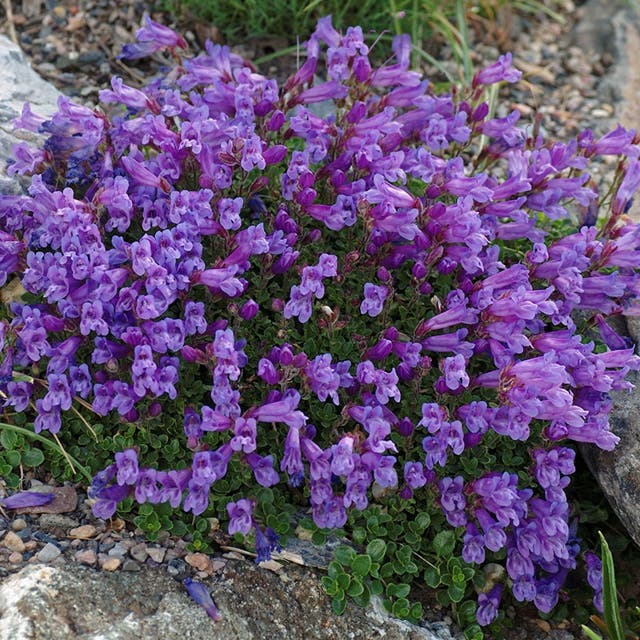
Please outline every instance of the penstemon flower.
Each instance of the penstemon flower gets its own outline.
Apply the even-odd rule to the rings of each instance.
[[[342,34],[324,17],[307,44],[307,59],[281,89],[224,47],[208,43],[203,53],[191,59],[181,36],[150,20],[122,55],[130,59],[168,50],[176,65],[164,76],[137,90],[116,79],[100,94],[106,110],[81,107],[62,97],[56,115],[45,121],[25,109],[17,124],[48,136],[42,151],[21,143],[9,171],[32,179],[26,196],[0,196],[0,284],[18,278],[28,295],[13,302],[1,322],[0,388],[7,405],[32,417],[35,431],[66,435],[72,410],[92,411],[110,424],[141,425],[158,437],[170,429],[167,416],[179,416],[170,437],[185,445],[180,468],[152,468],[143,449],[125,445],[90,487],[96,516],[110,518],[125,498],[229,518],[228,532],[254,536],[259,562],[279,547],[277,534],[263,523],[256,493],[286,483],[309,508],[318,527],[343,528],[351,512],[390,495],[404,501],[419,500],[457,531],[462,560],[480,565],[501,552],[513,597],[549,611],[579,554],[565,491],[575,467],[571,442],[586,442],[610,450],[618,439],[609,429],[610,391],[630,388],[625,375],[640,368],[640,358],[606,320],[611,316],[638,315],[640,233],[624,212],[640,185],[637,136],[621,127],[597,140],[589,130],[566,144],[530,137],[515,113],[491,119],[483,87],[520,78],[509,54],[474,76],[472,87],[438,95],[409,65],[411,43],[405,35],[393,40],[394,61],[375,68],[359,27]],[[589,164],[599,153],[620,155],[617,188],[610,199],[589,177]],[[478,466],[479,453],[500,453],[506,444],[521,447],[527,472],[519,474],[498,456],[494,468]],[[482,625],[494,621],[505,584],[479,596],[477,618]],[[200,587],[189,585],[196,598],[217,615]],[[325,47],[327,79],[315,79]],[[597,585],[597,562],[586,555],[593,584]],[[233,496],[217,491],[233,475]]]

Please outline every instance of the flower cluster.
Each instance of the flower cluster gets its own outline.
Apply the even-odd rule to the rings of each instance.
[[[131,59],[168,49],[175,66],[140,91],[116,79],[101,95],[106,110],[86,108],[61,97],[57,114],[46,121],[25,108],[18,125],[47,135],[43,150],[19,145],[10,172],[32,177],[27,195],[0,197],[0,284],[18,277],[25,292],[0,324],[0,389],[8,407],[33,415],[35,430],[64,435],[65,417],[75,404],[115,422],[143,423],[161,431],[163,414],[180,412],[192,464],[183,469],[150,468],[135,447],[117,453],[114,462],[96,475],[90,491],[97,516],[109,518],[123,499],[168,504],[197,514],[228,511],[230,533],[255,534],[259,560],[279,546],[276,534],[259,526],[251,492],[286,481],[305,498],[319,527],[343,527],[350,509],[362,510],[384,492],[430,500],[459,532],[465,562],[482,564],[487,554],[506,550],[507,582],[516,598],[550,611],[579,552],[565,490],[574,469],[571,440],[613,449],[618,438],[609,430],[610,391],[630,388],[624,377],[640,363],[631,346],[605,320],[612,315],[638,314],[640,231],[623,213],[640,183],[640,150],[634,132],[620,128],[597,140],[589,130],[567,143],[549,142],[518,125],[518,112],[492,118],[485,97],[486,85],[520,78],[508,55],[476,75],[469,89],[440,95],[409,64],[410,41],[403,35],[393,40],[394,64],[373,68],[359,27],[340,34],[324,17],[307,44],[307,60],[281,88],[226,48],[209,43],[197,58],[183,58],[184,40],[151,20],[122,55]],[[528,443],[529,476],[502,465],[463,475],[457,464],[483,447],[498,450],[505,441]],[[619,182],[610,202],[588,175],[588,163],[599,154],[619,154]],[[241,469],[244,494],[225,505],[215,504],[213,488],[232,469]],[[485,625],[496,617],[503,584],[480,596],[477,620]],[[610,213],[601,225],[594,212]]]

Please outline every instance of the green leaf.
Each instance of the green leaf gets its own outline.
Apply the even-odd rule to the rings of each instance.
[[[380,569],[379,574],[381,578],[387,578],[391,577],[394,573],[394,565],[390,562],[386,562],[388,563],[383,564],[381,568]]]
[[[624,640],[625,634],[623,629],[616,589],[615,573],[612,556],[607,542],[603,534],[599,532],[601,543],[603,586],[603,616],[607,627],[610,640]]]
[[[466,590],[464,586],[461,586],[454,584],[449,586],[447,592],[449,597],[451,601],[457,603],[461,601],[464,597]]]
[[[16,467],[20,465],[21,461],[21,455],[19,451],[14,450],[6,451],[5,457],[7,461],[12,467]]]
[[[22,463],[27,466],[32,467],[36,467],[40,465],[45,461],[45,457],[42,451],[38,449],[29,449],[22,454]]]
[[[358,554],[352,559],[351,566],[352,570],[355,575],[364,576],[368,574],[372,564],[372,560],[368,555],[364,554]]]
[[[451,603],[449,598],[448,591],[440,590],[439,589],[436,593],[436,598],[439,604],[443,607],[448,607]]]
[[[424,578],[425,582],[429,587],[433,588],[437,588],[441,583],[441,579],[440,572],[438,568],[433,566],[428,566],[424,572]]]
[[[363,588],[363,592],[357,596],[353,596],[354,601],[358,606],[363,608],[367,606],[370,602],[371,594],[368,588],[364,584]]]
[[[321,582],[324,589],[327,594],[332,597],[338,593],[339,588],[336,580],[327,576],[323,576]]]
[[[337,562],[344,566],[350,566],[352,562],[356,555],[355,550],[351,547],[345,545],[341,545],[336,548],[334,552],[334,557]]]
[[[387,549],[387,545],[385,541],[381,539],[376,538],[367,545],[366,550],[367,555],[371,558],[372,562],[381,562],[385,555]]]
[[[353,527],[352,537],[353,541],[357,544],[363,544],[367,536],[366,530],[362,527]]]
[[[341,573],[336,576],[336,581],[338,585],[341,590],[346,591],[351,583],[351,576],[346,573]]]
[[[335,578],[339,575],[343,573],[343,567],[336,561],[331,561],[328,566],[327,571],[329,577]]]
[[[13,431],[3,430],[0,434],[0,444],[7,450],[11,450],[16,448],[19,439],[19,435]]]
[[[410,585],[404,583],[400,583],[396,584],[392,583],[387,586],[386,592],[388,597],[406,598],[410,591]]]
[[[177,520],[172,521],[171,531],[172,535],[180,537],[184,536],[187,533],[188,529],[184,522]]]
[[[466,640],[484,640],[484,634],[481,627],[476,623],[474,623],[465,628],[464,633]]]
[[[326,533],[323,531],[314,531],[312,535],[312,543],[318,546],[321,546],[325,544],[326,540]]]
[[[477,603],[471,600],[466,600],[459,605],[457,611],[458,620],[461,625],[466,622],[470,623],[474,621],[477,608]]]
[[[418,546],[419,543],[421,538],[419,534],[413,532],[409,532],[405,534],[404,539],[406,543],[411,545],[414,546]]]
[[[454,531],[449,530],[444,530],[435,535],[433,542],[433,548],[437,555],[441,557],[448,556],[452,553],[456,543]]]
[[[603,640],[602,636],[601,636],[597,634],[585,625],[582,625],[582,629],[583,633],[587,636],[588,640]]]
[[[374,580],[370,583],[369,587],[371,594],[375,596],[380,595],[382,594],[384,590],[384,586],[382,582],[379,580]]]
[[[333,598],[331,603],[331,607],[334,614],[339,615],[343,614],[346,607],[346,597],[343,596],[342,598]]]
[[[364,587],[362,582],[360,578],[354,577],[350,585],[346,591],[347,594],[353,597],[359,596],[364,593]]]
[[[140,516],[148,516],[153,513],[153,505],[149,503],[143,503],[139,508],[139,512]]]
[[[412,619],[418,620],[422,618],[423,614],[423,607],[420,602],[416,602],[411,605],[410,610],[410,615]]]
[[[410,607],[409,601],[405,598],[400,598],[394,602],[392,608],[392,613],[395,617],[400,618],[405,618],[409,615]]]
[[[425,512],[420,512],[416,517],[415,522],[418,527],[423,531],[428,528],[431,523],[431,518],[429,514]]]

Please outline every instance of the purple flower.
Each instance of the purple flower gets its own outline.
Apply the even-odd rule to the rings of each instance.
[[[602,571],[602,563],[599,557],[593,552],[588,551],[584,554],[587,570],[587,581],[594,591],[594,596],[593,601],[598,611],[603,612],[602,599],[603,584]]]
[[[279,475],[273,466],[274,462],[272,455],[262,457],[255,453],[249,453],[245,459],[253,471],[256,482],[262,486],[269,487],[278,483],[280,479]]]
[[[360,306],[360,313],[369,315],[370,317],[374,317],[380,314],[382,311],[384,303],[389,293],[389,289],[385,286],[380,286],[369,283],[365,283],[364,288],[364,298]]]
[[[242,451],[245,453],[250,453],[256,450],[257,422],[252,418],[245,419],[240,417],[235,420],[234,431],[234,436],[230,442],[231,448],[235,451]]]
[[[132,489],[128,486],[118,484],[103,488],[96,492],[95,497],[97,498],[92,507],[92,511],[95,516],[105,520],[109,519],[115,513],[118,503],[130,495]]]
[[[217,608],[212,599],[209,591],[203,583],[195,581],[188,577],[183,580],[184,585],[192,599],[198,604],[204,608],[207,614],[213,621],[218,621],[222,618]]]
[[[489,85],[504,81],[513,83],[518,81],[522,77],[522,72],[512,67],[512,56],[510,52],[499,57],[498,61],[476,73],[473,79],[473,85],[474,87],[480,84]]]
[[[404,480],[409,487],[414,490],[423,487],[427,482],[422,463],[418,462],[408,462],[405,463],[404,470]]]
[[[146,468],[139,471],[138,477],[135,485],[134,494],[136,501],[141,504],[145,502],[158,503],[161,497],[161,491],[157,484],[157,470],[150,468]]]
[[[270,561],[272,552],[281,550],[278,536],[272,528],[267,527],[263,533],[262,529],[257,525],[255,525],[255,532],[256,563]]]
[[[157,480],[160,484],[160,502],[168,502],[173,508],[177,508],[182,500],[184,490],[187,486],[191,475],[191,469],[184,469],[180,470],[174,470],[167,472],[157,471]]]
[[[226,507],[230,520],[228,526],[228,533],[233,536],[236,532],[247,536],[253,526],[253,510],[254,506],[251,500],[245,499],[241,499],[235,502],[229,502]]]
[[[210,484],[200,484],[195,479],[191,478],[188,483],[188,492],[183,504],[184,511],[191,511],[195,515],[200,515],[206,510],[209,505],[209,500]]]
[[[123,451],[115,453],[115,459],[117,474],[117,481],[119,485],[133,485],[137,482],[139,473],[137,452],[133,449],[127,449]]]
[[[145,57],[163,49],[168,48],[172,49],[179,48],[186,49],[187,45],[185,40],[171,29],[153,21],[149,16],[145,16],[145,26],[136,32],[137,44],[128,44],[124,46],[122,52],[119,57],[130,60]]]
[[[24,491],[17,493],[5,498],[0,498],[0,505],[5,508],[10,509],[19,509],[29,507],[41,506],[50,503],[53,499],[55,494]]]
[[[444,358],[441,364],[441,368],[445,376],[445,383],[447,388],[453,391],[455,391],[462,387],[466,388],[469,386],[470,380],[465,368],[466,364],[464,356],[460,354],[454,355],[456,356]]]
[[[488,593],[480,593],[478,597],[478,606],[476,614],[476,619],[481,626],[486,626],[495,620],[498,614],[498,609],[501,598],[503,586],[500,584],[496,584]]]

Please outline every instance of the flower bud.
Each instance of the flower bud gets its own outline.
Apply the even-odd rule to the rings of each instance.
[[[162,407],[161,403],[157,402],[153,402],[153,403],[149,405],[148,412],[147,412],[149,417],[158,417],[162,412]]]
[[[252,298],[243,305],[240,311],[240,316],[245,320],[249,320],[256,316],[259,310],[259,305]]]

